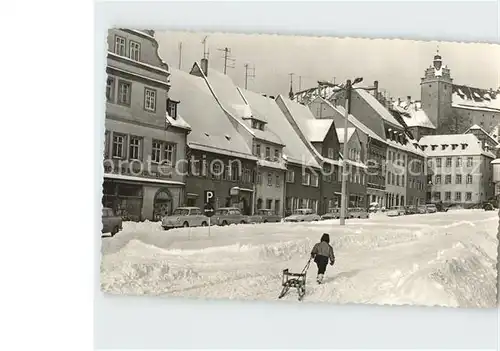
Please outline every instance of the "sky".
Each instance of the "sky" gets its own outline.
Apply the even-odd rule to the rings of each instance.
[[[218,49],[231,48],[230,56],[233,60],[228,61],[227,73],[239,87],[245,87],[245,63],[249,66],[248,72],[250,77],[254,72],[256,76],[247,78],[248,90],[272,95],[287,94],[290,88],[290,73],[295,73],[292,77],[294,92],[316,86],[318,80],[326,80],[338,83],[358,77],[363,77],[362,86],[372,86],[375,80],[379,80],[379,90],[386,90],[388,95],[394,98],[411,96],[414,100],[420,99],[420,80],[426,68],[430,66],[437,49],[442,57],[444,65],[449,67],[454,83],[487,89],[500,87],[500,45],[478,43],[432,42],[392,39],[370,39],[273,35],[188,32],[169,31],[165,32],[156,31],[155,36],[160,44],[160,56],[173,68],[179,68],[179,59],[181,55],[181,70],[189,71],[195,61],[200,61],[204,52],[202,41],[207,35],[206,45],[209,55],[209,69],[215,69],[222,72],[224,68],[224,53]],[[182,42],[182,52],[178,49]]]

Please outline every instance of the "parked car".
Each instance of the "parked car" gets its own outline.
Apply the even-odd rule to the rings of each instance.
[[[447,212],[449,208],[450,207],[448,207],[441,202],[435,204],[437,211],[438,212]]]
[[[122,218],[114,213],[113,209],[106,207],[105,206],[102,210],[102,233],[111,233],[111,237],[117,234],[118,232],[122,230]]]
[[[495,209],[496,208],[492,205],[494,204],[489,203],[485,203],[483,206],[483,209],[486,211],[494,211]]]
[[[340,208],[332,208],[326,213],[321,216],[320,217],[321,220],[335,219],[339,219],[340,217]]]
[[[347,214],[347,218],[360,218],[365,219],[369,218],[369,214],[367,210],[366,209],[357,207],[358,208],[349,208]]]
[[[213,223],[222,226],[233,224],[245,224],[249,223],[249,217],[242,214],[240,209],[236,207],[226,207],[222,208],[218,208],[215,212],[214,216],[212,218]]]
[[[322,218],[311,209],[296,209],[291,216],[286,217],[283,222],[301,222],[318,221]]]
[[[201,209],[197,207],[179,207],[170,215],[162,217],[162,227],[166,230],[174,228],[183,227],[190,227],[207,226],[209,222],[208,216],[207,218]]]
[[[398,216],[405,215],[405,210],[403,206],[393,206],[395,207],[391,207],[387,212],[387,216]]]
[[[381,211],[381,208],[379,203],[373,202],[372,204],[371,202],[368,210],[369,213],[375,213]]]
[[[406,206],[404,207],[405,213],[405,215],[411,215],[417,213],[417,208],[416,210],[415,206]]]
[[[428,213],[427,211],[427,207],[425,205],[421,205],[417,207],[417,213],[420,214],[424,214]]]
[[[436,205],[434,204],[427,204],[425,206],[428,214],[429,213],[436,213],[438,211]]]
[[[251,216],[249,216],[248,222],[251,223],[258,223],[277,222],[281,222],[282,218],[280,215],[274,213],[274,211],[270,209],[258,209],[255,215]]]

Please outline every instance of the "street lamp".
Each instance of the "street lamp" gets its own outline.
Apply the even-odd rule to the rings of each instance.
[[[347,80],[345,87],[342,89],[346,91],[345,112],[344,141],[343,150],[342,175],[341,202],[340,221],[340,225],[345,225],[346,210],[347,204],[347,198],[346,194],[347,190],[347,175],[345,171],[347,164],[347,156],[348,150],[347,146],[348,130],[348,117],[350,113],[350,107],[351,93],[353,89],[355,90],[359,89],[367,91],[375,90],[377,87],[361,87],[353,88],[353,84],[354,85],[363,81],[363,77],[357,77],[351,84],[351,80]]]

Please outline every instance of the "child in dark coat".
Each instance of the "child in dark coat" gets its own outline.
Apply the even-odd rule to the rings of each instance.
[[[335,258],[332,246],[329,244],[330,240],[329,234],[324,233],[321,238],[320,242],[315,244],[311,252],[311,258],[313,258],[318,267],[317,282],[321,285],[328,262],[329,260],[332,266],[335,262]]]

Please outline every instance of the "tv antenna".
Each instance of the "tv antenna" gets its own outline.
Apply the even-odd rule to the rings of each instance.
[[[234,58],[230,57],[231,51],[231,49],[226,47],[223,49],[218,49],[218,50],[223,52],[224,64],[224,74],[227,74],[227,68],[235,68],[235,67],[228,64],[228,62],[230,63],[234,63],[236,60]]]
[[[250,68],[248,63],[247,63],[244,65],[245,69],[245,89],[247,89],[247,86],[248,78],[255,78],[255,66],[254,66],[251,68]],[[249,70],[253,71],[251,72],[253,73],[249,74]]]

